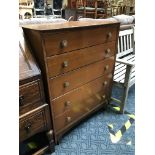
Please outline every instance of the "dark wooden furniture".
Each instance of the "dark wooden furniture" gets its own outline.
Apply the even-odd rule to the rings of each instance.
[[[82,17],[80,16],[84,17],[84,4],[83,0],[77,0],[75,1],[76,5],[76,9],[75,7],[76,13],[76,18],[75,16],[76,21],[79,17]]]
[[[92,18],[107,18],[109,15],[111,18],[111,14],[112,10],[110,6],[110,5],[111,4],[106,1],[103,2],[103,0],[76,0],[76,9],[77,19],[78,19],[80,15],[80,17],[89,18],[87,17]]]
[[[28,25],[23,27],[25,33],[33,49],[35,55],[38,61],[45,79],[43,80],[46,87],[47,102],[49,102],[51,107],[52,114],[55,139],[56,143],[58,143],[59,139],[64,133],[77,124],[83,119],[90,115],[96,111],[106,106],[110,100],[114,67],[115,61],[115,55],[117,44],[118,37],[119,23],[115,22],[96,21],[94,22],[72,21],[67,23],[56,24]]]
[[[96,18],[97,18],[97,0],[76,0],[76,6],[77,20],[79,15],[80,16],[81,16],[85,18],[85,17]]]
[[[68,6],[66,6],[70,9],[75,9],[76,7],[76,0],[68,0]]]
[[[84,0],[84,17],[91,17],[96,19],[97,17],[97,0]]]
[[[107,0],[105,0],[103,3],[103,0],[97,0],[97,18],[107,18],[112,17],[112,5],[111,1]]]
[[[49,109],[49,105],[45,103],[44,94],[40,71],[35,61],[30,52],[30,49],[26,42],[24,37],[23,34],[22,28],[19,28],[20,33],[19,50],[19,140],[21,144],[24,141],[41,132],[46,132],[44,133],[48,135],[48,145],[44,147],[46,148],[42,148],[35,154],[41,154],[49,149],[51,153],[52,152],[54,151],[54,147],[53,132],[51,124]],[[41,138],[40,141],[42,140]]]

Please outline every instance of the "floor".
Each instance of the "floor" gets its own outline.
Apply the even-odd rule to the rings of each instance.
[[[61,139],[60,144],[55,146],[55,152],[51,154],[54,155],[134,155],[135,153],[135,126],[134,120],[129,128],[129,125],[128,128],[123,134],[119,141],[117,142],[112,141],[111,137],[110,136],[110,131],[108,127],[108,125],[113,125],[112,131],[120,136],[118,131],[125,123],[128,124],[127,121],[129,120],[129,116],[127,114],[121,115],[123,114],[118,114],[115,112],[110,108],[109,108],[105,111],[101,110],[94,115],[90,118],[83,122],[74,129],[71,131]],[[134,109],[135,101],[135,86],[132,86],[129,91],[129,93],[126,107],[126,111],[132,114],[134,114],[135,108]],[[113,88],[113,96],[120,96],[121,92],[122,91],[116,88]]]

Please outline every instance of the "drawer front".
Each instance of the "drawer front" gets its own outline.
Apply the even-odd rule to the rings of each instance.
[[[88,107],[86,105],[88,104],[89,106],[92,102],[94,106],[100,102],[101,96],[97,96],[96,94],[101,92],[103,93],[108,89],[112,79],[112,75],[110,72],[109,74],[101,77],[93,81],[88,83],[88,84],[82,86],[56,99],[52,100],[51,99],[52,108],[53,106],[54,117],[56,117],[62,114],[66,111],[76,108],[77,109],[79,104],[80,106],[81,104],[82,108]]]
[[[74,121],[82,117],[94,109],[102,104],[105,104],[106,100],[109,99],[109,86],[111,83],[112,79],[112,75],[110,74],[106,76],[103,76],[73,91],[59,98],[52,101],[51,103],[53,106],[54,115],[56,132],[62,129],[67,126]]]
[[[50,124],[49,119],[49,111],[48,106],[49,105],[45,104],[43,105],[38,108],[37,108],[26,114],[22,115],[21,116],[19,120],[19,127],[20,141],[24,140],[37,133],[45,130],[49,128]]]
[[[69,72],[65,74],[52,79],[50,79],[50,94],[52,99],[64,94],[65,93],[73,89],[83,85],[84,84],[89,82],[105,74],[112,72],[114,64],[114,57],[109,57],[111,58],[106,59],[103,61],[98,62],[76,70]]]
[[[115,52],[115,41],[111,42],[105,44],[102,44],[95,46],[90,47],[82,49],[67,53],[59,55],[54,56],[47,58],[47,62],[48,70],[49,77],[51,77],[67,72],[72,70],[89,64],[103,59],[106,58],[113,56]]]
[[[35,102],[29,103],[28,105],[23,107],[19,107],[19,115],[25,114],[26,113],[42,105],[43,103],[43,101],[37,101]]]
[[[54,33],[54,32],[44,34],[43,39],[44,37],[44,43],[46,55],[48,57],[52,55],[59,54],[67,52],[74,50],[83,48],[99,44],[116,40],[117,32],[116,25],[108,25],[108,26],[83,29],[66,30],[58,33]]]
[[[35,81],[27,84],[25,85],[20,86],[19,91],[19,102],[20,110],[20,114],[22,114],[31,110],[41,105],[42,103],[41,101],[43,97],[42,96],[40,81],[39,79],[39,81]]]

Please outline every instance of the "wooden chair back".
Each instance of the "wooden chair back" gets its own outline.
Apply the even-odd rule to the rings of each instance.
[[[84,7],[89,7],[93,8],[97,7],[97,0],[84,0]]]
[[[83,0],[76,0],[76,9],[81,8],[79,7],[84,7],[84,5]]]
[[[118,45],[117,58],[123,57],[124,56],[130,53],[134,52],[134,28],[130,29],[129,29],[121,31],[119,33]]]
[[[84,17],[98,18],[97,17],[97,0],[84,0]]]

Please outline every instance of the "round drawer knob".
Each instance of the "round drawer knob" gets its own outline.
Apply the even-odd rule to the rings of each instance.
[[[111,50],[109,48],[106,50],[106,54],[110,54]]]
[[[25,130],[28,132],[30,132],[31,127],[31,123],[27,123],[25,126]]]
[[[102,99],[105,99],[106,97],[106,95],[102,95]]]
[[[68,43],[67,40],[62,40],[61,43],[61,47],[63,48],[67,47]]]
[[[68,117],[66,118],[67,122],[71,122],[72,118],[71,120],[71,117]]]
[[[65,88],[69,86],[71,84],[69,82],[65,82],[64,85]]]
[[[24,96],[23,95],[19,97],[19,106],[22,106],[23,104]]]
[[[103,85],[104,84],[105,87],[108,83],[107,81],[104,81]]]
[[[64,61],[63,63],[63,67],[68,67],[68,61]]]
[[[67,107],[71,105],[71,102],[70,101],[66,101],[65,104],[66,108]]]
[[[108,39],[111,39],[112,37],[112,33],[110,31],[107,36],[108,36]]]
[[[106,65],[105,68],[105,70],[108,70],[109,69],[109,65]]]

